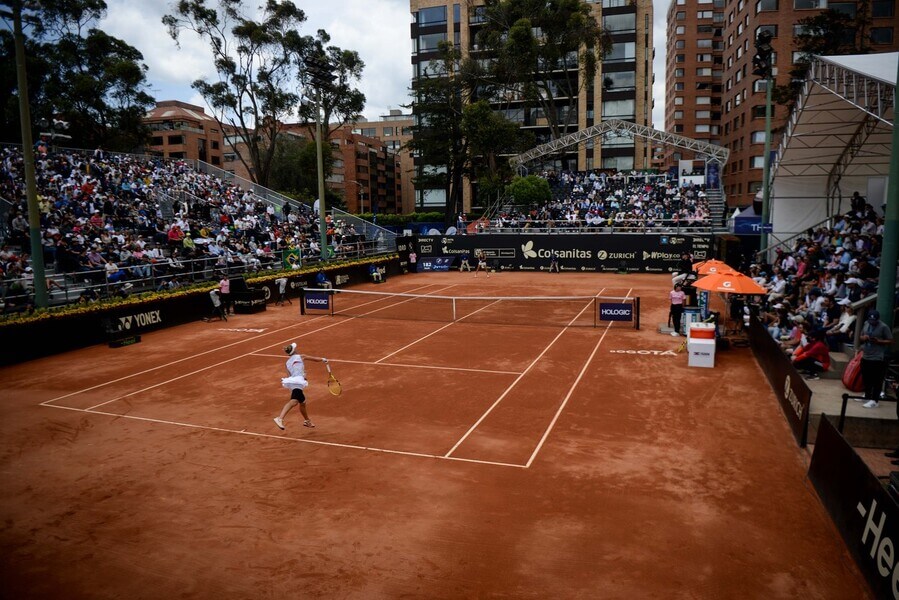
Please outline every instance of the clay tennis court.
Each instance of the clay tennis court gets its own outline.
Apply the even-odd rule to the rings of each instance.
[[[573,325],[539,324],[549,314],[537,309],[502,324],[415,314],[416,319],[397,319],[396,309],[354,317],[299,314],[298,303],[220,322],[200,322],[145,334],[141,344],[115,349],[99,346],[2,369],[2,505],[3,598],[868,598],[867,587],[806,478],[808,455],[797,447],[771,390],[747,348],[718,353],[716,369],[689,369],[675,339],[655,331],[667,318],[668,275],[497,273],[489,279],[456,272],[392,277],[386,284],[358,289],[449,296],[640,296],[642,330],[620,323],[592,326],[568,306],[549,311]],[[296,341],[301,353],[327,357],[344,390],[338,398],[328,393],[323,365],[309,361],[308,408],[316,429],[304,428],[298,410],[291,411],[283,433],[271,422],[286,400],[283,345]],[[364,313],[406,300],[337,296]],[[500,307],[481,302],[480,316]]]

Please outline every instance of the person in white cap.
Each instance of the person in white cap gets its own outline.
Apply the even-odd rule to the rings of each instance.
[[[309,418],[305,404],[306,400],[303,390],[309,385],[305,375],[305,366],[304,359],[316,360],[324,363],[328,362],[326,358],[303,355],[296,352],[297,344],[292,343],[284,348],[284,352],[289,356],[286,362],[286,366],[289,376],[281,380],[284,387],[291,390],[291,398],[283,407],[279,416],[272,419],[281,430],[285,429],[284,419],[290,410],[295,406],[299,406],[304,419],[303,426],[311,428],[316,427]]]

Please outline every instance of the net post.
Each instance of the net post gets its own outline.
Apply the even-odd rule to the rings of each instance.
[[[593,310],[592,308],[593,316],[593,326],[595,329],[598,325],[598,298],[594,295],[593,302]]]
[[[640,330],[640,297],[634,297],[634,311],[635,317],[634,321],[635,325],[634,326],[636,330]]]
[[[334,305],[336,301],[336,294],[330,293],[329,291],[329,304],[328,302],[330,316],[334,317]]]
[[[452,322],[456,322],[457,318],[456,313],[456,299],[454,296],[452,299]]]

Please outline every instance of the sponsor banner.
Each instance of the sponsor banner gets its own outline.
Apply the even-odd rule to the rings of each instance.
[[[306,310],[330,310],[331,294],[326,291],[307,291],[304,295],[304,304]]]
[[[560,270],[576,272],[633,272],[668,273],[676,271],[682,253],[686,251],[699,260],[710,258],[713,240],[712,235],[686,234],[633,234],[553,235],[509,234],[442,236],[420,236],[416,242],[420,261],[430,258],[452,258],[463,254],[474,255],[475,250],[483,251],[491,267],[501,270],[542,271],[548,270],[553,252],[557,256]],[[400,238],[397,245],[412,245],[408,238]]]
[[[454,257],[447,257],[440,256],[436,257],[430,257],[422,258],[419,262],[419,268],[423,271],[448,271],[454,261]]]
[[[806,447],[807,439],[810,402],[812,393],[807,384],[777,343],[759,321],[755,314],[750,319],[748,331],[750,344],[756,359],[775,393],[796,440],[800,447]]]
[[[822,415],[818,429],[808,475],[820,498],[876,598],[899,598],[899,557],[896,550],[899,545],[899,504],[826,416]]]
[[[633,305],[628,303],[600,303],[599,308],[599,319],[602,321],[625,321],[629,322],[633,320]]]

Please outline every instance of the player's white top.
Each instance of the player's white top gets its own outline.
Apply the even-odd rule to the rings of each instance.
[[[305,364],[301,355],[296,354],[289,357],[286,362],[286,367],[289,374],[288,378],[282,378],[282,384],[285,388],[292,389],[304,389],[308,386],[308,382],[305,377]]]

